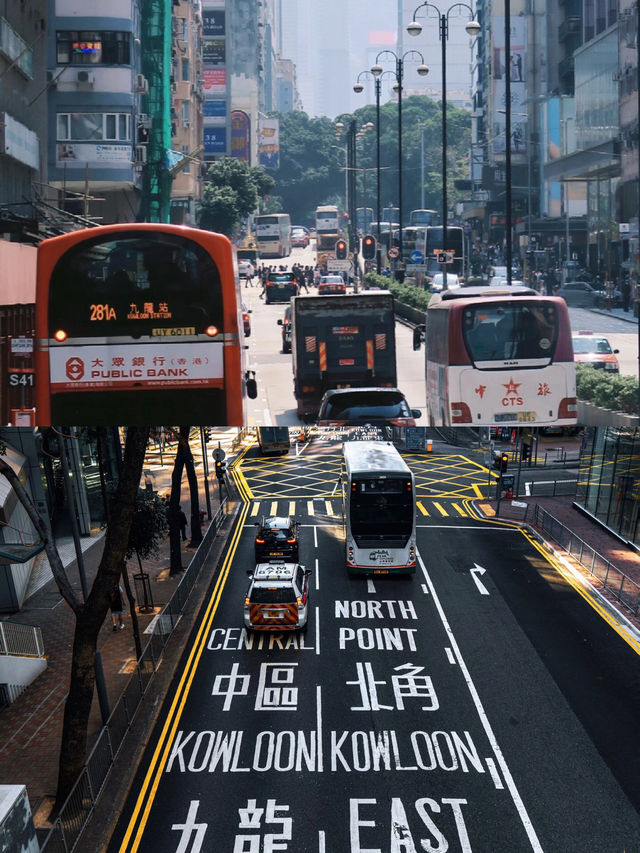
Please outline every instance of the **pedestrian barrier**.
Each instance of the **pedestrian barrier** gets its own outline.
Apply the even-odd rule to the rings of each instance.
[[[540,506],[536,504],[534,518],[535,524],[568,553],[594,577],[601,582],[606,589],[632,613],[637,616],[640,610],[640,585],[630,578],[582,539]]]
[[[180,617],[190,593],[198,578],[199,572],[208,556],[216,536],[226,517],[226,496],[174,592],[154,624],[153,632],[122,694],[105,725],[101,730],[87,759],[82,773],[62,807],[46,837],[40,843],[40,853],[73,853],[92,814],[111,769],[158,667],[165,646]]]

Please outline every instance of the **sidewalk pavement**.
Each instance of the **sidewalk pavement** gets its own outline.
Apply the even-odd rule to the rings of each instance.
[[[593,308],[588,310],[590,310],[594,313],[600,314],[604,316],[614,317],[618,319],[626,321],[635,325],[639,325],[639,321],[636,316],[635,318],[632,307],[627,313],[621,308],[604,309],[606,308]]]
[[[10,706],[0,709],[0,784],[22,784],[26,786],[36,828],[48,825],[47,818],[54,799],[57,785],[59,752],[72,651],[75,622],[73,613],[60,594],[43,553],[43,564],[35,572],[37,590],[26,600],[21,611],[8,617],[11,622],[40,626],[48,667]],[[109,610],[99,636],[98,642],[110,710],[114,707],[124,689],[135,666],[136,656],[130,612],[125,597],[124,630],[114,632]],[[137,612],[141,644],[145,646],[148,638],[144,633],[172,595],[183,574],[169,576],[169,537],[161,545],[157,558],[142,560],[142,571],[148,574],[154,608],[148,613]],[[103,532],[91,537],[83,537],[81,541],[87,586],[91,588],[102,554]],[[57,541],[63,563],[76,594],[81,598],[82,593],[74,545],[70,536]],[[88,727],[88,752],[93,744],[103,724],[98,701],[95,694]],[[182,544],[182,564],[185,569],[195,551],[186,539]],[[133,576],[141,571],[136,559],[127,564],[132,593],[136,596]],[[213,516],[219,507],[218,492],[217,488],[211,490]],[[188,503],[188,491],[183,489],[183,502]],[[205,534],[209,522],[205,520],[202,529]],[[200,507],[206,506],[201,494]]]
[[[74,622],[72,613],[58,592],[55,582],[51,580],[26,602],[21,612],[12,616],[10,620],[41,626],[49,667],[11,706],[0,710],[0,784],[25,784],[37,827],[45,826],[56,788],[60,739],[72,648]],[[640,583],[640,554],[574,507],[572,497],[537,497],[527,499],[531,510],[536,502],[615,564],[620,570]],[[128,674],[135,664],[135,648],[131,631],[131,620],[128,611],[125,616],[125,630],[113,633],[109,614],[98,639],[110,706],[114,705],[127,682]],[[159,558],[143,561],[143,570],[149,574],[155,608],[153,613],[138,615],[143,645],[144,631],[173,592],[180,577],[169,577],[168,542],[164,542]],[[90,585],[102,553],[101,538],[95,538],[85,552],[86,574]],[[95,697],[89,727],[89,748],[103,724]],[[80,589],[73,551],[69,551],[69,542],[62,542],[63,552],[76,588]],[[478,499],[474,504],[487,518],[495,514],[495,501]],[[510,502],[502,500],[500,517],[508,517]],[[183,565],[187,565],[189,558],[188,541],[183,546]],[[626,613],[626,617],[640,629],[640,620]],[[129,567],[130,577],[140,570],[133,562]],[[189,635],[189,624],[184,625],[183,637],[185,643]],[[198,611],[194,605],[189,615],[194,619]],[[127,764],[132,774],[135,769],[134,764]],[[526,521],[531,522],[533,514],[529,512]],[[168,663],[165,678],[170,678]],[[111,807],[117,810],[119,804],[114,802]],[[550,549],[561,550],[550,543]],[[177,662],[179,653],[171,657]]]

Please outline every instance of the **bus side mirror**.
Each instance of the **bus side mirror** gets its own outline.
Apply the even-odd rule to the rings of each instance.
[[[426,329],[425,325],[419,325],[414,328],[413,333],[413,350],[416,351],[420,350],[422,342],[424,341]]]
[[[282,326],[283,325],[283,321],[282,318],[280,318],[277,320],[277,324],[278,326]]]
[[[257,387],[257,383],[255,377],[255,373],[252,371],[247,371],[245,375],[246,388],[248,399],[256,399],[258,391]]]

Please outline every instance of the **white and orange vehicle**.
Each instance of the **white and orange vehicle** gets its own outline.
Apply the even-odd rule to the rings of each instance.
[[[296,563],[259,563],[254,569],[249,571],[250,585],[245,597],[244,608],[244,624],[246,629],[260,631],[306,631],[309,607],[309,578],[311,571]]]

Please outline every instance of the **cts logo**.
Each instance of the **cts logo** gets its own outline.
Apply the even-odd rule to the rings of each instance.
[[[84,369],[84,363],[82,359],[78,357],[70,357],[66,363],[66,375],[70,380],[77,381],[83,378],[85,370]]]

